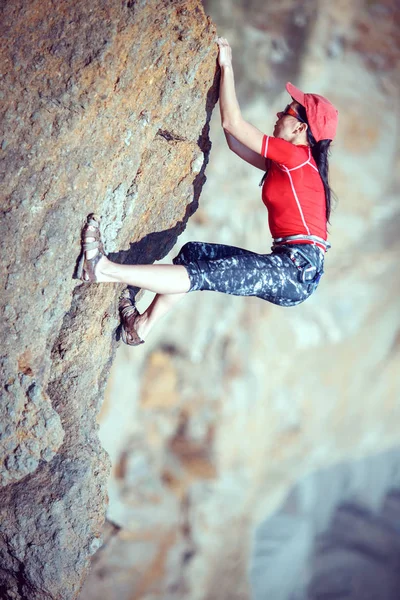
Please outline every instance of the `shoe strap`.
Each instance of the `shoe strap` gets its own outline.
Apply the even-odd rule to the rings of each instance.
[[[131,305],[128,305],[120,309],[122,319],[123,318],[128,318],[136,313],[138,316],[139,314],[139,313],[136,307]]]
[[[95,240],[97,241],[88,242],[84,242],[82,245],[84,251],[92,250],[94,249],[98,249],[100,245],[99,240]]]

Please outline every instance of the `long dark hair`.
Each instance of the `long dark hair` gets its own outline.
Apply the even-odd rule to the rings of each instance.
[[[298,104],[296,110],[303,121],[308,125],[307,132],[307,136],[312,155],[316,163],[324,187],[326,204],[326,217],[328,224],[331,212],[331,201],[332,197],[335,197],[330,187],[328,178],[329,174],[329,164],[328,159],[330,152],[330,145],[332,140],[327,139],[316,142],[309,126],[305,109],[303,106]],[[268,172],[267,170],[260,183],[260,187],[264,182]]]
[[[328,223],[329,221],[331,210],[331,200],[333,193],[329,184],[329,162],[328,160],[330,152],[330,145],[332,140],[325,139],[318,142],[317,143],[314,137],[309,126],[305,108],[301,105],[299,103],[296,109],[299,115],[308,126],[307,131],[307,137],[311,148],[311,152],[316,164],[324,186],[326,203],[326,218]]]

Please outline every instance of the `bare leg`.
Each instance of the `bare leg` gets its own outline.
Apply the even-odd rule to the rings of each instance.
[[[141,339],[145,340],[153,326],[178,302],[187,294],[183,293],[176,293],[174,294],[157,294],[149,306],[135,321],[135,329]]]
[[[122,283],[154,292],[160,294],[179,294],[188,292],[190,288],[190,280],[186,268],[180,265],[122,265],[111,262],[107,257],[103,256],[96,265],[95,272],[97,282]],[[86,251],[87,260],[93,257],[98,253],[98,249]],[[94,238],[87,237],[87,242],[93,241]],[[89,232],[94,227],[88,227]]]
[[[129,297],[121,298],[120,303],[121,320],[123,331],[122,338],[130,345],[137,345],[138,341],[143,341],[157,321],[169,311],[190,289],[190,281],[187,270],[182,265],[121,265],[111,262],[106,256],[101,255],[93,271],[93,266],[91,273],[85,271],[84,265],[82,266],[84,275],[87,279],[92,278],[97,282],[122,283],[155,292],[157,294],[153,301],[141,316]],[[84,247],[96,240],[86,233],[97,228],[89,224],[83,232]],[[99,247],[85,250],[85,259],[89,260],[99,254]],[[88,220],[95,216],[91,215]]]
[[[103,257],[96,267],[96,277],[98,282],[124,283],[132,286],[137,287],[161,294],[178,294],[188,292],[190,287],[190,280],[186,268],[180,265],[121,265],[114,263]]]

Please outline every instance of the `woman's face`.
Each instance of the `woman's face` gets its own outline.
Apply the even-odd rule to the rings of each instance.
[[[296,136],[295,132],[299,130],[299,126],[302,123],[296,117],[285,113],[290,107],[293,111],[297,113],[299,105],[296,101],[292,101],[286,108],[285,111],[277,112],[277,120],[273,132],[273,136],[276,138],[280,138],[290,142],[292,142],[295,136]]]

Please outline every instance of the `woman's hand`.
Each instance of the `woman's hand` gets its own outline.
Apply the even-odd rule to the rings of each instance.
[[[219,47],[218,63],[220,67],[228,66],[232,66],[232,51],[230,46],[228,42],[225,38],[217,38],[217,43]]]

